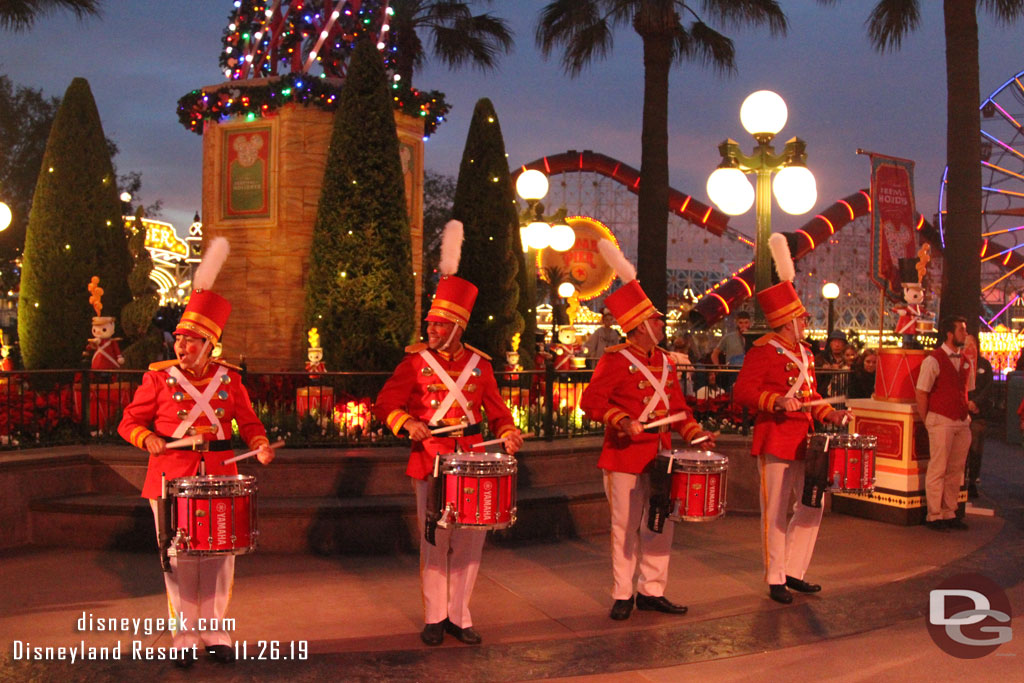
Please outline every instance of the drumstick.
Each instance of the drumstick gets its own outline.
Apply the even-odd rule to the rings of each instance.
[[[468,426],[465,422],[462,423],[445,427],[436,428],[431,430],[431,435],[436,435],[449,432],[458,430],[463,429]]]
[[[645,424],[643,428],[645,430],[679,421],[685,419],[688,413],[682,412],[659,419]]]
[[[702,443],[710,438],[707,434],[696,438],[690,441],[688,445],[693,446]]]
[[[801,403],[801,407],[805,408],[808,407],[825,404],[829,404],[845,402],[847,400],[847,396],[843,395],[844,396],[838,396],[819,399]]]
[[[477,443],[470,446],[470,448],[476,448],[502,443],[504,442],[504,438],[499,438],[490,440]],[[533,436],[533,433],[526,433],[520,435],[524,438],[528,437]]]
[[[224,461],[224,464],[231,464],[236,462],[256,455],[260,449],[257,448]],[[284,445],[285,441],[282,439],[270,444],[269,443],[269,448],[274,449],[278,448]]]
[[[193,446],[202,442],[204,438],[202,434],[198,434],[186,437],[166,443],[166,449],[174,449],[184,447],[188,448]]]

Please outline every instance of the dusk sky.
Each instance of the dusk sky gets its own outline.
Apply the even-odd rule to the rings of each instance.
[[[945,88],[942,2],[924,1],[922,24],[897,53],[878,55],[868,44],[863,23],[874,0],[848,0],[829,8],[806,0],[781,2],[791,21],[787,36],[772,39],[765,30],[723,29],[737,44],[737,73],[723,76],[689,63],[674,69],[670,87],[670,161],[672,186],[707,203],[705,181],[718,162],[717,144],[727,137],[736,138],[747,153],[754,144],[739,122],[738,109],[745,96],[758,88],[776,90],[789,104],[789,122],[779,135],[780,143],[795,135],[808,142],[808,164],[818,179],[819,209],[869,183],[869,160],[854,153],[858,147],[915,160],[918,209],[930,218],[937,209],[939,184],[945,157]],[[64,13],[41,21],[28,33],[0,33],[0,70],[18,84],[60,96],[74,76],[89,80],[107,133],[119,145],[118,170],[143,172],[142,203],[163,199],[163,217],[183,232],[201,203],[201,139],[177,124],[176,99],[197,87],[219,83],[220,36],[232,6],[231,0],[175,1],[106,2],[102,18],[78,22]],[[489,9],[509,20],[517,38],[514,52],[501,60],[499,71],[485,74],[469,69],[453,72],[432,63],[416,75],[415,86],[444,91],[453,108],[449,118],[426,144],[426,168],[456,175],[475,100],[489,96],[498,111],[511,166],[570,149],[592,149],[639,168],[642,87],[642,60],[639,40],[630,28],[619,29],[613,51],[574,80],[563,74],[557,55],[545,61],[535,47],[533,31],[542,0],[496,0]],[[1024,26],[1000,27],[983,13],[981,21],[981,94],[983,98],[1024,68],[1020,47]],[[805,220],[776,212],[775,229],[791,229]],[[752,233],[753,213],[731,220],[733,226]]]

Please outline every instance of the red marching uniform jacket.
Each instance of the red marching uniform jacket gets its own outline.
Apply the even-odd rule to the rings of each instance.
[[[660,403],[649,415],[647,422],[669,415],[685,411],[688,418],[676,423],[676,427],[685,440],[689,441],[702,432],[702,428],[694,419],[681,390],[675,366],[668,354],[656,347],[649,355],[634,344],[628,342],[606,348],[580,401],[580,406],[587,418],[605,423],[605,436],[597,467],[614,472],[639,473],[654,459],[660,449],[671,449],[671,439],[667,429],[673,425],[664,425],[659,432],[645,432],[630,438],[615,427],[622,418],[638,419],[649,401],[654,400],[655,388],[621,351],[627,350],[638,360],[645,363],[653,376],[660,381],[665,363],[670,366],[665,388],[669,406]]]
[[[87,344],[86,353],[92,353],[91,362],[91,369],[98,370],[118,369],[121,367],[117,362],[117,358],[122,355],[119,345],[116,339],[102,339],[97,341],[91,341]]]
[[[474,357],[480,357],[471,376],[462,390],[471,413],[468,417],[458,401],[454,401],[439,422],[430,426],[452,425],[460,423],[467,416],[474,425],[482,421],[481,409],[486,412],[489,430],[500,438],[516,429],[513,417],[499,393],[489,356],[465,344],[453,353],[429,350],[427,343],[418,343],[405,348],[406,355],[381,390],[373,407],[373,414],[398,436],[407,420],[414,419],[428,424],[439,406],[449,394],[449,390],[421,355],[421,351],[431,354],[440,366],[455,381]],[[456,443],[464,450],[469,450],[470,445],[483,440],[479,433],[463,436],[456,431],[413,443],[406,474],[417,479],[425,479],[433,471],[435,455],[455,452]]]
[[[145,438],[154,433],[166,440],[171,440],[175,431],[185,419],[196,403],[187,392],[182,391],[168,370],[179,363],[176,359],[151,364],[130,404],[125,410],[118,431],[119,435],[134,446],[144,449]],[[236,421],[241,438],[253,449],[269,443],[263,426],[253,410],[249,396],[238,373],[228,368],[210,402],[225,435],[224,439],[217,439],[217,427],[203,411],[186,434],[205,434],[209,440],[231,440],[231,421]],[[146,498],[159,498],[161,494],[161,474],[169,481],[176,478],[194,476],[198,471],[201,458],[205,460],[207,475],[237,474],[236,464],[225,465],[223,461],[233,456],[229,446],[218,444],[217,450],[202,451],[189,449],[169,450],[157,456],[150,456],[142,496]],[[233,368],[214,359],[208,365],[202,377],[186,376],[201,394],[205,391],[220,366]]]
[[[800,379],[799,367],[781,351],[770,343],[774,340],[799,357],[799,348],[772,332],[757,339],[746,355],[734,388],[734,401],[756,411],[753,440],[752,455],[756,456],[769,454],[782,459],[801,460],[804,456],[807,434],[815,419],[822,420],[834,410],[829,404],[823,404],[812,407],[811,412],[797,411],[778,412],[773,409],[775,399],[785,396]],[[804,402],[822,398],[816,389],[813,356],[809,346],[800,342],[808,357],[807,379],[796,389],[794,397]]]

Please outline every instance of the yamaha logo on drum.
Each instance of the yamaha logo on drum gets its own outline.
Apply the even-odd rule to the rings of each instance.
[[[494,506],[494,482],[490,480],[481,481],[482,497],[480,505],[481,509],[481,515],[484,519],[488,520],[493,518]]]
[[[215,504],[215,513],[216,541],[217,545],[225,545],[228,541],[228,523],[227,516],[228,506],[226,502],[222,500],[218,500]]]

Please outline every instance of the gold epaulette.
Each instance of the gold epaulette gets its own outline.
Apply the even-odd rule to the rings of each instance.
[[[405,353],[418,353],[428,348],[428,344],[420,342],[405,347]]]
[[[212,363],[228,368],[229,370],[233,370],[237,372],[241,372],[241,367],[218,358],[219,359],[212,359]]]
[[[606,347],[604,351],[606,352],[613,352],[621,350],[628,348],[631,344],[628,342]]]
[[[489,355],[478,349],[470,345],[463,342],[463,346],[467,348],[468,350],[477,354],[487,361],[493,360]]]
[[[172,359],[168,360],[160,361],[152,363],[148,366],[148,370],[153,371],[157,371],[164,370],[170,367],[176,366],[180,363],[177,359]]]

